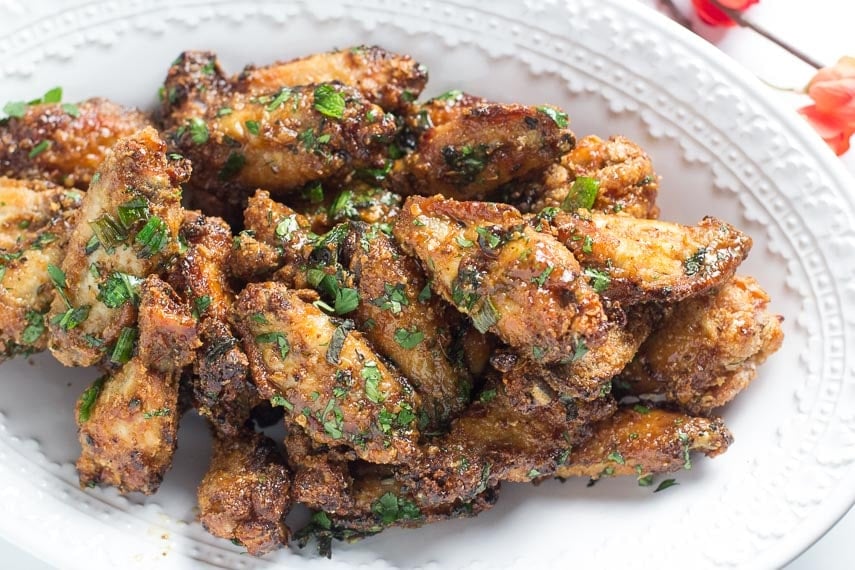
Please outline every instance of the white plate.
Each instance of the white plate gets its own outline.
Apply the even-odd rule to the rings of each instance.
[[[626,134],[647,148],[664,180],[660,201],[664,218],[691,223],[710,213],[735,223],[754,237],[755,247],[742,271],[757,276],[773,297],[773,309],[786,315],[784,348],[762,368],[759,379],[723,413],[737,440],[726,455],[676,475],[681,485],[655,495],[630,479],[605,481],[588,490],[584,481],[506,486],[497,508],[473,520],[449,521],[414,531],[392,530],[354,545],[337,545],[328,566],[403,567],[593,567],[595,562],[626,567],[779,567],[811,544],[848,509],[855,497],[855,366],[845,347],[854,347],[853,298],[855,294],[855,187],[834,158],[791,111],[774,108],[756,82],[700,40],[639,5],[611,0],[494,3],[478,9],[461,2],[392,0],[263,2],[204,0],[30,2],[0,1],[0,101],[33,97],[56,85],[64,85],[69,100],[100,94],[124,103],[151,107],[168,64],[184,48],[216,49],[229,69],[357,43],[373,43],[411,54],[431,68],[430,94],[457,87],[498,100],[555,103],[569,110],[576,133]],[[185,417],[175,466],[154,498],[121,498],[112,490],[78,490],[73,464],[78,451],[72,414],[73,403],[93,374],[60,368],[45,357],[0,366],[0,535],[56,565],[73,568],[178,568],[194,561],[225,567],[310,566],[313,552],[284,550],[265,560],[251,559],[228,542],[209,537],[194,520],[194,489],[208,462],[209,445],[201,421]]]

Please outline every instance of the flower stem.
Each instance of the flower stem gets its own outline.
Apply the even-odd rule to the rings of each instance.
[[[777,37],[770,32],[756,24],[746,19],[737,11],[722,5],[718,0],[710,0],[711,4],[723,12],[739,26],[750,29],[780,47],[805,63],[817,69],[824,67],[824,65],[806,54],[802,51]]]
[[[673,0],[660,0],[660,4],[668,11],[670,16],[678,23],[690,31],[694,31],[693,25],[690,19],[674,4]]]

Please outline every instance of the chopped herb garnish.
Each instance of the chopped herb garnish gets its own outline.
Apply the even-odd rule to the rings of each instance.
[[[228,107],[222,107],[217,111],[216,115],[217,117],[221,117],[229,115],[233,113],[232,109]]]
[[[434,97],[434,100],[447,101],[453,101],[458,99],[463,96],[463,92],[461,90],[453,89]]]
[[[28,155],[30,159],[34,158],[46,150],[52,145],[52,141],[47,140],[43,140],[40,142],[31,149]]]
[[[375,361],[367,361],[364,365],[361,371],[361,375],[365,382],[364,389],[366,396],[369,400],[375,403],[382,403],[386,398],[386,394],[380,391],[379,383],[383,377]]]
[[[585,236],[583,242],[582,249],[583,253],[592,253],[593,239],[589,236]]]
[[[283,333],[279,332],[269,332],[267,333],[260,334],[255,337],[255,341],[258,343],[270,343],[278,347],[279,352],[282,359],[286,358],[290,350],[290,346],[287,339]]]
[[[292,214],[279,221],[275,229],[275,235],[282,240],[289,240],[293,232],[298,230],[299,226],[296,218],[296,214]]]
[[[308,200],[313,204],[318,204],[323,202],[324,198],[324,193],[322,185],[320,182],[317,182],[303,190],[302,194],[304,198]]]
[[[533,479],[541,475],[541,472],[536,469],[537,468],[532,468],[527,474],[528,479]]]
[[[40,102],[47,103],[57,103],[61,102],[63,93],[63,89],[60,87],[54,87],[46,92]]]
[[[192,313],[195,318],[199,319],[211,305],[212,299],[210,295],[204,295],[195,298],[193,304],[193,309]]]
[[[283,87],[266,107],[266,111],[272,112],[289,100],[292,94],[292,89],[285,87]]]
[[[79,108],[76,104],[68,103],[63,103],[60,108],[67,114],[73,118],[77,118],[80,116],[80,112]]]
[[[333,333],[327,349],[326,356],[327,362],[333,365],[339,364],[341,351],[344,343],[348,335],[355,327],[354,321],[349,320],[345,320],[342,324],[337,327]]]
[[[53,242],[57,239],[57,235],[50,232],[44,232],[39,234],[32,244],[30,248],[37,250],[41,250],[44,246],[49,244]]]
[[[209,140],[209,132],[206,123],[201,119],[197,117],[193,117],[189,122],[189,130],[192,142],[197,145],[201,145],[205,143]]]
[[[146,200],[140,197],[137,197],[118,206],[117,211],[119,221],[125,229],[131,228],[136,222],[148,219],[149,215],[148,204]]]
[[[689,471],[692,467],[690,452],[691,439],[688,434],[682,432],[678,432],[678,438],[682,446],[683,457],[684,463],[683,468]]]
[[[684,271],[687,276],[691,276],[696,274],[700,271],[704,264],[705,257],[707,252],[705,248],[700,248],[691,256],[684,260]]]
[[[496,397],[497,393],[497,389],[488,389],[482,391],[479,397],[480,402],[487,403],[491,401]]]
[[[568,126],[569,122],[568,115],[565,113],[559,110],[549,106],[537,106],[537,111],[546,115],[560,128],[564,128]]]
[[[611,279],[608,273],[594,268],[588,268],[584,270],[584,275],[590,278],[589,283],[597,293],[601,293],[609,287]]]
[[[543,287],[544,284],[548,278],[551,273],[553,272],[554,268],[553,266],[548,266],[536,277],[531,278],[531,281],[539,287]]]
[[[625,464],[625,459],[619,451],[616,450],[612,452],[607,456],[607,460],[620,464]]]
[[[86,389],[81,396],[78,411],[78,421],[81,423],[88,421],[91,415],[92,409],[100,393],[107,378],[107,376],[102,376],[94,381],[93,384]]]
[[[502,238],[491,231],[491,229],[486,227],[477,227],[476,232],[478,235],[478,243],[482,249],[495,249],[502,244]]]
[[[349,190],[344,190],[337,196],[328,209],[328,214],[334,221],[342,218],[354,218],[358,213],[353,203],[353,193]]]
[[[384,294],[372,300],[371,303],[379,307],[383,310],[388,310],[394,314],[400,314],[403,306],[408,306],[409,302],[406,293],[404,284],[391,285],[384,282]]]
[[[431,289],[431,284],[429,281],[420,292],[417,298],[419,302],[424,303],[430,299],[432,294]]]
[[[170,415],[172,411],[167,407],[162,408],[146,412],[143,415],[144,419],[151,419],[157,417],[162,417]]]
[[[532,358],[536,361],[541,361],[546,351],[546,349],[535,344],[532,348]]]
[[[123,242],[127,239],[128,235],[127,229],[123,225],[108,214],[103,214],[94,220],[88,223],[99,243],[105,246],[105,248],[110,249]]]
[[[465,248],[469,248],[473,246],[474,242],[468,239],[467,239],[461,235],[458,235],[456,239],[457,244]]]
[[[638,413],[644,415],[649,414],[651,410],[650,408],[641,404],[636,404],[633,406],[633,410]]]
[[[335,292],[334,311],[337,315],[342,315],[351,312],[357,308],[360,300],[357,290],[352,288],[340,288]]]
[[[111,362],[119,364],[123,364],[129,361],[133,353],[134,347],[138,333],[136,328],[130,327],[123,327],[119,335],[110,357]]]
[[[27,103],[23,101],[17,101],[15,102],[9,102],[4,105],[3,111],[8,117],[13,118],[22,118],[25,116],[27,108]]]
[[[655,492],[659,492],[668,488],[680,484],[674,479],[666,479],[660,483],[654,491]]]
[[[446,146],[441,149],[441,153],[445,163],[449,167],[449,171],[446,172],[446,176],[453,179],[455,183],[462,184],[468,184],[474,181],[485,168],[489,154],[489,147],[484,144],[480,144],[473,148],[471,145],[465,145],[458,147],[451,145]]]
[[[139,303],[139,286],[142,281],[140,278],[123,272],[112,272],[104,282],[98,285],[99,291],[96,298],[108,307],[114,309],[119,307],[130,301],[135,305]]]
[[[42,314],[32,310],[27,310],[25,317],[27,324],[22,332],[21,339],[21,343],[29,345],[34,344],[42,335],[45,329],[44,319]]]
[[[399,520],[414,520],[418,519],[422,516],[420,511],[416,505],[411,501],[404,499],[398,497],[391,492],[387,492],[371,505],[372,512],[379,517],[379,523],[386,525],[391,524]]]
[[[478,309],[478,310],[472,313],[471,317],[473,324],[478,331],[483,334],[484,333],[499,321],[500,315],[499,311],[492,302],[489,296],[484,298],[484,300]]]
[[[403,328],[397,328],[393,336],[394,336],[394,340],[403,348],[408,350],[413,348],[423,341],[425,335],[415,327],[410,330]]]
[[[143,247],[138,252],[139,257],[144,258],[149,258],[162,251],[169,241],[168,227],[165,222],[156,216],[152,216],[137,234],[134,241]]]
[[[324,115],[336,119],[342,119],[345,108],[345,97],[332,86],[328,84],[321,84],[314,91],[314,108]]]
[[[575,179],[567,195],[561,205],[561,209],[565,211],[572,212],[580,208],[589,209],[594,205],[599,189],[600,184],[599,180],[589,177],[580,176]]]
[[[245,164],[246,160],[245,156],[239,152],[233,150],[229,155],[225,163],[219,172],[218,176],[220,180],[227,180],[236,176],[241,171]]]
[[[271,396],[270,401],[271,405],[275,407],[280,406],[278,407],[283,407],[289,411],[293,411],[294,407],[292,403],[287,400],[287,399],[280,395],[276,395],[272,397]]]
[[[260,312],[259,312],[252,314],[250,317],[253,322],[261,324],[268,324],[268,320],[264,314]]]
[[[250,133],[254,135],[258,135],[260,131],[259,122],[250,120],[245,122],[247,129]]]

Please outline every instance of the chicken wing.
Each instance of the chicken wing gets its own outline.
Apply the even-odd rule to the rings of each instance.
[[[547,167],[573,148],[575,141],[573,133],[567,127],[567,116],[553,107],[527,107],[519,105],[485,104],[473,108],[441,125],[428,130],[420,138],[414,151],[395,163],[389,177],[390,188],[397,193],[430,195],[441,193],[453,198],[466,200],[481,199],[504,184]]]
[[[149,120],[139,111],[122,107],[108,100],[95,98],[74,105],[54,103],[29,104],[21,117],[12,117],[0,122],[0,176],[46,180],[68,187],[87,188],[100,165],[107,156],[109,149],[120,140],[150,125]]]
[[[431,280],[432,289],[472,319],[478,331],[495,333],[506,343],[537,361],[548,363],[572,357],[582,341],[591,348],[603,337],[606,318],[599,296],[588,283],[572,254],[556,240],[528,225],[516,209],[508,205],[479,202],[457,202],[437,196],[431,198],[409,197],[394,225],[395,237],[403,250],[418,257]]]
[[[312,304],[317,297],[313,292],[289,290],[279,283],[250,284],[238,297],[235,318],[249,360],[252,377],[262,396],[285,407],[287,420],[303,427],[314,441],[334,446],[343,445],[353,450],[357,457],[377,463],[400,463],[412,459],[418,435],[416,420],[421,408],[419,399],[407,382],[393,367],[386,365],[348,321],[335,322]]]
[[[55,266],[49,267],[49,274],[57,293],[50,311],[50,350],[63,365],[86,366],[96,364],[117,340],[122,329],[133,325],[136,315],[137,288],[141,279],[156,271],[179,251],[178,232],[183,216],[180,204],[181,184],[189,175],[189,164],[181,159],[167,158],[164,145],[153,128],[148,128],[118,142],[106,158],[84,198],[60,268]]]
[[[370,102],[389,112],[399,112],[407,109],[423,90],[428,78],[427,69],[409,56],[389,52],[377,46],[356,46],[351,48],[315,54],[285,62],[278,62],[264,67],[248,66],[236,77],[235,88],[246,93],[261,94],[273,92],[283,87],[337,82],[354,87]]]
[[[691,452],[701,452],[710,458],[723,453],[733,441],[732,436],[721,420],[687,416],[679,413],[636,406],[635,409],[622,409],[593,427],[593,437],[573,448],[569,461],[555,471],[555,476],[562,478],[584,476],[596,479],[605,476],[636,475],[641,485],[650,485],[652,474],[670,472],[691,468]]]
[[[702,293],[727,281],[748,254],[752,243],[750,238],[729,224],[709,216],[693,227],[660,221],[582,211],[572,214],[558,211],[536,216],[531,220],[539,227],[546,226],[579,260],[591,284],[605,299],[625,305],[648,301],[671,302]]]
[[[562,157],[560,164],[554,164],[532,180],[513,183],[504,189],[505,198],[525,213],[537,213],[548,207],[574,209],[590,202],[589,209],[606,213],[622,212],[633,217],[654,219],[658,217],[659,209],[656,205],[659,178],[654,171],[650,158],[639,146],[622,136],[614,136],[605,141],[592,135],[580,139],[574,149]]]
[[[44,315],[50,307],[54,294],[47,268],[60,263],[64,255],[64,249],[73,224],[74,214],[81,204],[82,194],[75,190],[66,190],[45,182],[27,181],[0,178],[0,361],[21,354],[29,354],[43,350],[47,347],[46,323]]]
[[[429,429],[433,431],[459,413],[469,401],[472,381],[462,360],[452,361],[448,355],[463,356],[453,347],[463,325],[461,316],[437,296],[433,295],[428,282],[415,260],[403,254],[393,240],[376,227],[357,223],[342,245],[342,254],[349,269],[354,274],[360,301],[353,315],[358,329],[364,331],[365,338],[382,354],[391,360],[412,383],[422,400],[422,407],[430,420]]]
[[[77,405],[78,432],[82,453],[77,463],[81,485],[105,484],[115,486],[123,493],[134,491],[150,494],[155,493],[171,463],[176,446],[179,415],[178,398],[178,383],[182,368],[188,364],[198,343],[195,327],[188,308],[178,302],[175,293],[155,276],[150,276],[140,285],[140,308],[139,329],[125,328],[113,353],[114,362],[122,365],[114,372],[99,379],[84,392]]]
[[[215,536],[228,539],[245,547],[250,555],[260,556],[275,550],[288,543],[290,532],[284,520],[291,506],[291,480],[288,469],[272,440],[260,434],[243,432],[231,437],[215,436],[213,454],[210,466],[198,489],[199,519],[205,529]]]
[[[633,394],[664,394],[667,399],[694,414],[705,415],[730,401],[756,377],[758,366],[779,349],[783,341],[782,316],[771,313],[768,308],[769,296],[752,277],[736,276],[716,290],[678,303],[642,346],[635,358],[621,374],[621,379]]]

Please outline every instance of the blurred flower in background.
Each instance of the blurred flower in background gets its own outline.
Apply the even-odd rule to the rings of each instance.
[[[815,102],[798,110],[817,131],[831,148],[840,156],[850,149],[850,139],[855,133],[855,57],[843,57],[833,66],[820,69],[807,86],[807,95]]]
[[[692,0],[692,3],[700,19],[705,23],[712,26],[717,26],[730,27],[736,25],[735,21],[729,17],[726,13],[716,6],[717,3],[726,8],[740,12],[744,11],[754,4],[758,4],[759,0],[720,0],[716,3],[709,0]]]

